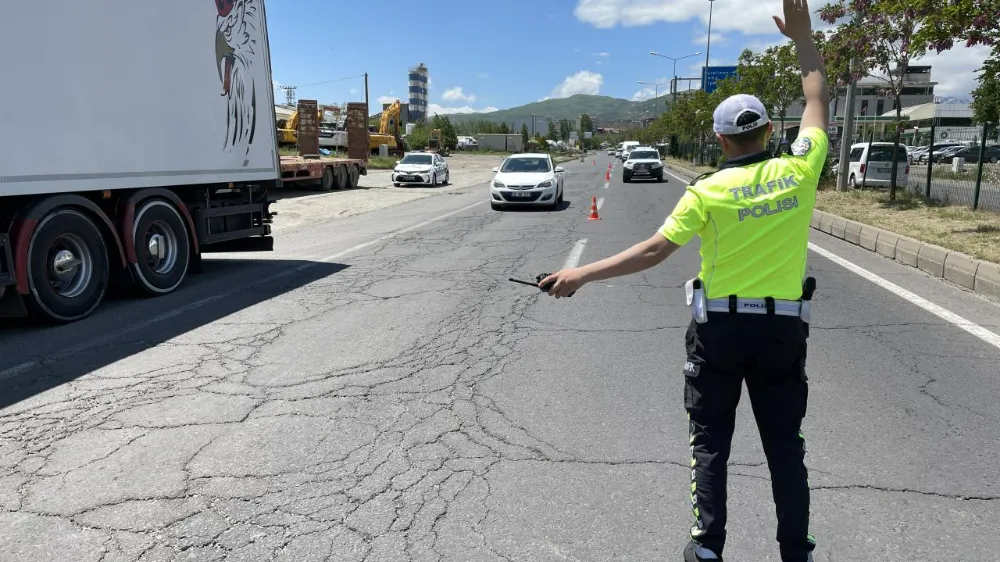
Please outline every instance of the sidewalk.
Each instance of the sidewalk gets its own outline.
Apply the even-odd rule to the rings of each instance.
[[[960,252],[925,242],[868,224],[846,218],[827,212],[815,210],[811,222],[812,228],[896,261],[919,269],[933,276],[941,278],[978,293],[1000,299],[1000,265],[990,261],[980,260]],[[691,179],[703,173],[666,161],[666,166],[680,176]]]

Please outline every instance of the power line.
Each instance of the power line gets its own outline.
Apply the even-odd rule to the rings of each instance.
[[[362,74],[341,78],[323,81],[314,83],[306,84],[297,86],[301,88],[304,87],[308,87],[327,84],[331,83],[344,81],[354,79],[362,78],[366,75]]]

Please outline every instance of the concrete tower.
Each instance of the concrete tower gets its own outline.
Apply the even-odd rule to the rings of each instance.
[[[409,117],[408,121],[412,123],[416,123],[427,118],[428,98],[428,87],[429,75],[427,67],[422,63],[417,66],[409,69],[409,100],[408,109]]]

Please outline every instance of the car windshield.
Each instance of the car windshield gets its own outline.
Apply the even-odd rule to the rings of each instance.
[[[552,171],[548,159],[544,157],[519,157],[517,158],[510,158],[506,159],[502,166],[500,171],[504,173],[542,173]]]
[[[658,159],[658,153],[654,151],[642,150],[633,150],[630,154],[630,159]]]
[[[422,154],[410,154],[405,156],[400,162],[400,164],[428,165],[432,164],[432,158],[430,155]]]

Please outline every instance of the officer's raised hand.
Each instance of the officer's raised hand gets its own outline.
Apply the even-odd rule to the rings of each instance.
[[[557,298],[566,297],[575,292],[585,284],[582,273],[578,267],[561,270],[546,277],[541,280],[538,285],[543,291],[547,287],[547,294]]]
[[[787,37],[794,40],[810,37],[812,32],[811,17],[807,0],[784,0],[783,4],[784,20],[776,16],[772,16],[780,32]]]

